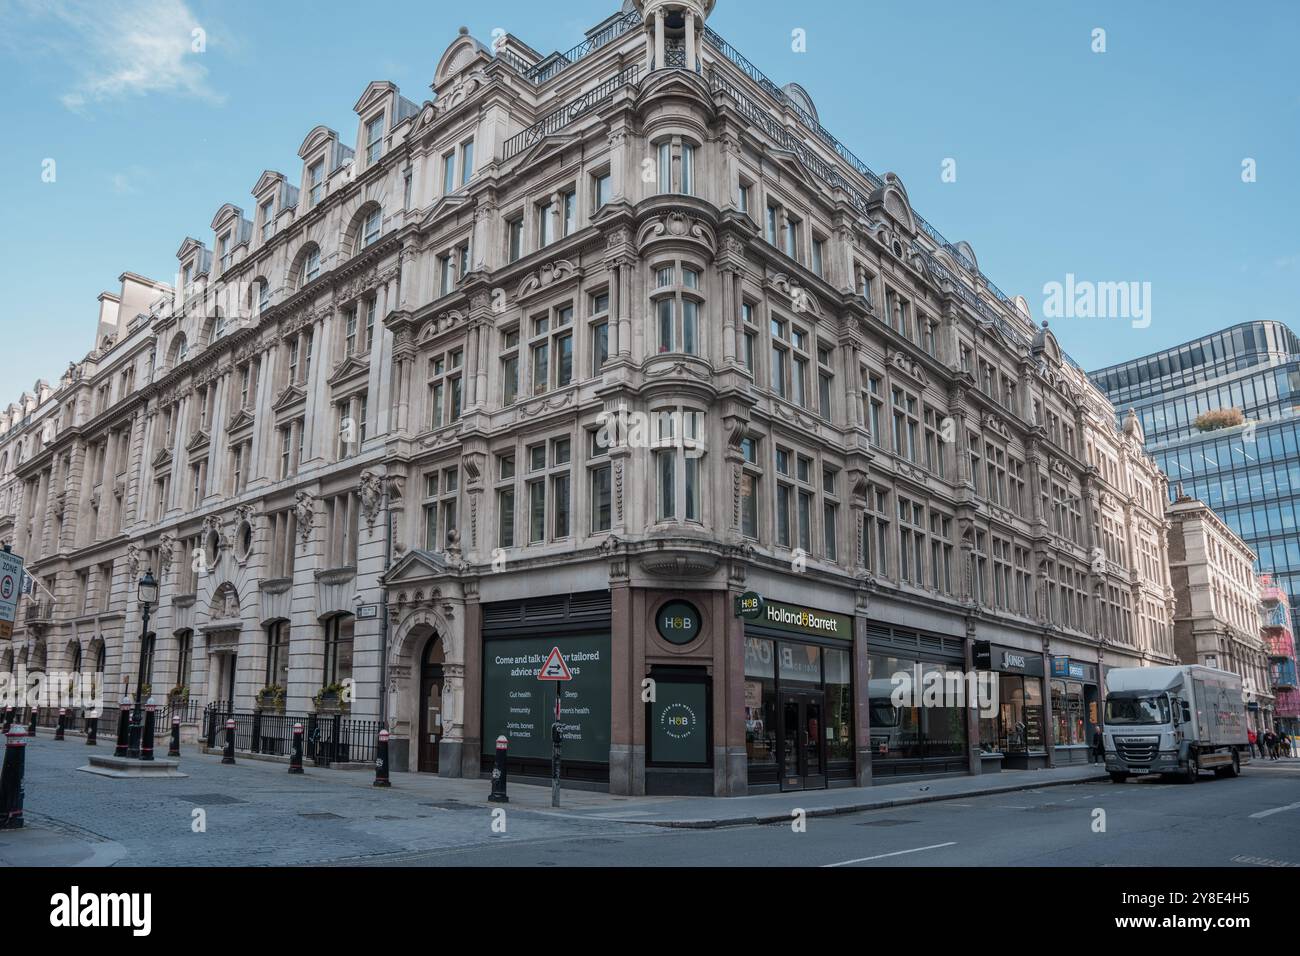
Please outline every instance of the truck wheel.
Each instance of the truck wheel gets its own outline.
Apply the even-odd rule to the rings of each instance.
[[[1228,778],[1234,778],[1240,775],[1240,757],[1238,752],[1234,750],[1232,754],[1231,766],[1223,768],[1221,775]]]
[[[1129,775],[1123,772],[1110,772],[1109,776],[1113,783],[1121,784],[1125,783]]]
[[[1195,754],[1189,754],[1187,767],[1184,772],[1183,781],[1188,784],[1193,784],[1197,782],[1199,775],[1199,763]]]

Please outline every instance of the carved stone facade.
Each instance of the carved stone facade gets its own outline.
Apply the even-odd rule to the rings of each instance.
[[[300,188],[275,171],[258,179],[252,220],[230,205],[213,220],[218,255],[191,238],[179,250],[183,281],[114,318],[115,342],[86,358],[52,396],[69,426],[5,476],[20,488],[13,540],[36,574],[70,596],[79,570],[105,560],[105,532],[155,558],[165,538],[181,547],[157,623],[160,648],[182,631],[214,646],[200,693],[246,707],[267,678],[270,629],[288,621],[288,709],[303,710],[329,674],[338,618],[347,618],[357,711],[388,722],[395,766],[476,775],[499,727],[483,726],[486,637],[512,609],[546,618],[536,600],[564,599],[570,618],[607,636],[612,670],[609,760],[591,771],[619,793],[658,788],[638,681],[662,667],[686,669],[712,682],[711,762],[689,785],[714,794],[745,793],[755,781],[753,727],[747,716],[746,626],[730,609],[743,590],[851,619],[852,710],[845,780],[870,782],[873,763],[866,690],[879,634],[967,654],[977,640],[1100,666],[1172,659],[1162,476],[1052,335],[980,273],[969,244],[948,244],[914,212],[897,176],[878,176],[827,145],[806,92],[758,84],[704,25],[713,0],[643,0],[608,18],[585,56],[559,70],[508,34],[493,49],[462,33],[435,69],[435,100],[416,107],[389,84],[371,84],[359,102],[357,150],[320,126],[303,142]],[[116,630],[70,610],[59,616],[67,640],[117,634],[109,671],[126,673],[139,646],[124,562],[115,588]],[[255,557],[240,565],[236,540],[189,591],[191,545],[210,516],[230,535],[236,506],[250,505]],[[655,615],[671,599],[691,601],[709,631],[681,649],[656,634]],[[240,632],[208,634],[210,596],[227,583],[239,594]],[[980,770],[978,721],[971,717],[958,764]],[[75,528],[58,522],[50,488],[68,487]],[[126,480],[120,517],[111,494],[90,505],[106,477]],[[548,83],[583,92],[559,111]],[[545,622],[527,632],[543,644],[563,634]],[[1140,536],[1156,547],[1156,564],[1139,564]],[[0,444],[35,443],[20,424]],[[387,604],[387,614],[352,617],[368,604]],[[116,391],[126,369],[136,368],[133,390]],[[366,137],[381,116],[383,140]]]

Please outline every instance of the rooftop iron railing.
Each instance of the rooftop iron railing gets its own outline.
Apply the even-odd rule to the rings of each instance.
[[[548,114],[541,120],[507,140],[503,146],[503,160],[508,160],[542,139],[553,134],[588,112],[610,97],[622,87],[637,82],[642,66],[634,64],[556,110]]]

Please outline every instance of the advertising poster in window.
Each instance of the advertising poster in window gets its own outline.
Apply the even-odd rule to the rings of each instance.
[[[651,758],[654,765],[665,764],[707,766],[710,761],[710,739],[708,715],[708,685],[701,681],[677,681],[656,679],[656,699],[650,705]]]
[[[550,731],[555,699],[555,682],[537,680],[537,675],[552,647],[559,647],[574,677],[570,682],[560,682],[563,759],[605,764],[609,759],[611,712],[611,679],[608,635],[595,636],[494,639],[485,642],[483,653],[483,726],[482,753],[494,755],[496,736],[503,734],[508,738],[510,758],[551,759]]]

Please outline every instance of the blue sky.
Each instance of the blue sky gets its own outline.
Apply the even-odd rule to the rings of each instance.
[[[1150,324],[1138,329],[1127,319],[1061,318],[1051,324],[1066,349],[1088,369],[1107,365],[1246,319],[1278,319],[1300,330],[1296,290],[1300,274],[1300,87],[1295,52],[1300,40],[1300,3],[969,2],[719,0],[709,23],[779,84],[797,80],[811,93],[824,124],[875,170],[900,175],[916,209],[953,241],[970,241],[984,270],[1008,295],[1023,294],[1040,317],[1045,283],[1078,280],[1151,282]],[[93,345],[97,297],[125,270],[167,279],[175,273],[175,252],[187,234],[211,244],[209,222],[223,201],[251,208],[249,192],[263,168],[280,169],[296,181],[300,140],[318,122],[355,137],[353,103],[370,80],[392,79],[411,100],[423,101],[438,58],[463,22],[485,43],[499,26],[541,50],[568,49],[619,0],[461,4],[420,0],[362,5],[316,0],[93,0],[0,0],[0,76],[8,141],[0,144],[0,203],[10,221],[0,273],[5,295],[0,406],[14,399],[39,376],[52,380]],[[193,28],[206,30],[206,51],[190,52]],[[1257,182],[1241,182],[1245,157],[1256,162]],[[1106,53],[1093,53],[1092,31],[1105,29]],[[956,160],[956,182],[941,181],[942,163]],[[794,29],[805,30],[806,52],[791,49]],[[55,160],[55,182],[42,182],[44,160]]]

